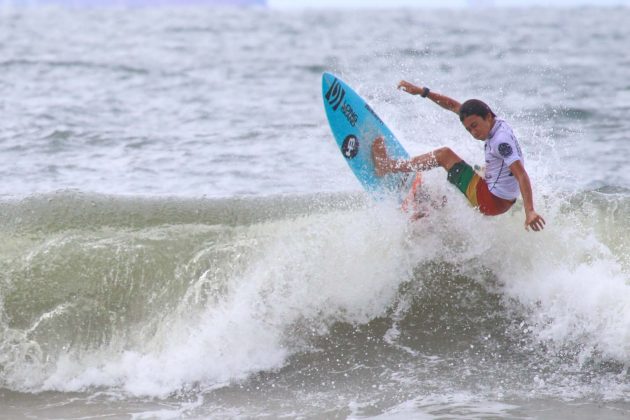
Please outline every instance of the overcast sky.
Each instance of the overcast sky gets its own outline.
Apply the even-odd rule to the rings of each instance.
[[[269,5],[273,7],[287,8],[306,7],[331,7],[329,6],[342,7],[395,7],[399,6],[414,7],[466,7],[476,4],[492,4],[496,6],[536,6],[534,5],[565,7],[570,6],[592,5],[597,6],[613,6],[617,5],[630,6],[630,0],[267,0]]]

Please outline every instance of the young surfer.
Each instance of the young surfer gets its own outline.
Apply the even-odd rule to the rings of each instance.
[[[485,103],[479,100],[472,99],[461,104],[455,100],[444,95],[431,91],[426,87],[420,87],[402,80],[397,87],[411,94],[427,98],[444,108],[458,114],[461,122],[474,138],[485,142],[485,159],[486,163],[485,174],[483,178],[468,164],[448,147],[442,147],[425,154],[406,160],[395,160],[387,158],[387,152],[382,137],[375,140],[372,150],[377,175],[381,176],[391,172],[407,172],[424,171],[441,166],[449,173],[447,179],[466,195],[470,203],[485,215],[494,216],[506,212],[514,203],[520,192],[523,199],[525,211],[525,228],[537,231],[544,229],[545,221],[534,209],[531,185],[528,175],[524,167],[523,154],[510,126],[503,120],[497,117]]]

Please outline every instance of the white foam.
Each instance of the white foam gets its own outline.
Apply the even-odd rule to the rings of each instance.
[[[385,314],[396,300],[400,284],[411,279],[415,268],[424,261],[448,261],[457,265],[463,274],[485,281],[479,274],[491,270],[507,300],[517,302],[532,336],[559,349],[567,345],[582,349],[581,360],[586,361],[595,356],[626,363],[630,362],[630,287],[627,275],[617,257],[595,235],[553,209],[545,208],[549,226],[541,233],[526,233],[523,228],[524,214],[517,208],[502,217],[486,218],[471,210],[457,191],[444,184],[430,187],[433,194],[448,196],[448,206],[413,225],[389,202],[368,209],[335,212],[236,228],[223,246],[246,242],[249,252],[233,261],[207,258],[202,249],[191,257],[196,267],[203,266],[205,257],[210,265],[191,279],[186,296],[175,311],[147,321],[148,326],[139,325],[137,333],[114,335],[110,343],[97,349],[74,350],[51,358],[35,357],[29,366],[20,365],[5,379],[14,389],[76,391],[100,386],[130,394],[162,397],[196,388],[211,389],[243,379],[252,373],[283,367],[291,355],[307,348],[309,336],[324,334],[333,322],[363,323]],[[396,323],[384,338],[396,343]],[[408,307],[402,303],[393,320],[403,318]],[[216,290],[212,296],[205,296],[204,290]],[[217,245],[209,242],[208,250]]]
[[[538,339],[558,348],[567,345],[582,348],[581,356],[584,361],[595,355],[625,363],[630,363],[630,276],[623,266],[623,256],[615,255],[593,232],[595,227],[580,224],[574,215],[562,213],[558,203],[550,204],[542,203],[541,207],[547,217],[547,227],[542,233],[525,232],[523,228],[524,212],[517,208],[506,215],[493,219],[481,220],[467,227],[461,222],[462,217],[453,219],[459,226],[449,234],[459,234],[465,244],[456,256],[460,264],[472,274],[481,267],[489,268],[496,276],[506,299],[513,299],[525,307],[528,328]]]
[[[381,209],[338,213],[254,226],[246,233],[258,249],[244,270],[233,270],[239,276],[231,279],[226,296],[196,314],[191,314],[186,301],[172,320],[164,323],[155,336],[136,349],[124,349],[125,344],[112,343],[108,348],[92,352],[69,354],[59,359],[54,371],[44,383],[43,388],[67,391],[76,391],[97,386],[121,389],[133,395],[164,396],[196,386],[214,387],[243,378],[252,373],[282,367],[289,355],[299,350],[309,334],[322,334],[333,321],[340,320],[352,323],[362,323],[384,313],[396,295],[399,284],[409,278],[414,262],[405,256],[405,239],[408,220],[394,208],[385,206]],[[302,338],[293,331],[305,331]]]

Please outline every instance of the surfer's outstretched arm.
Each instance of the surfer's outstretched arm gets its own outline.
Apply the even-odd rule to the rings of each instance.
[[[529,177],[520,160],[516,160],[510,167],[510,170],[513,175],[517,179],[523,200],[524,208],[526,216],[525,225],[526,231],[530,228],[535,231],[539,231],[543,229],[546,222],[543,217],[538,214],[534,209],[532,189]]]
[[[423,87],[417,86],[409,82],[403,80],[398,83],[398,88],[412,95],[418,95],[430,99],[434,102],[442,107],[459,115],[460,108],[461,104],[457,101],[445,95],[430,91],[427,87]]]

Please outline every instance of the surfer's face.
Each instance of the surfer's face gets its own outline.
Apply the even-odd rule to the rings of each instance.
[[[483,118],[477,115],[470,115],[465,118],[462,122],[465,127],[475,139],[482,140],[486,140],[494,124],[494,118],[491,114],[487,114],[485,118]]]

